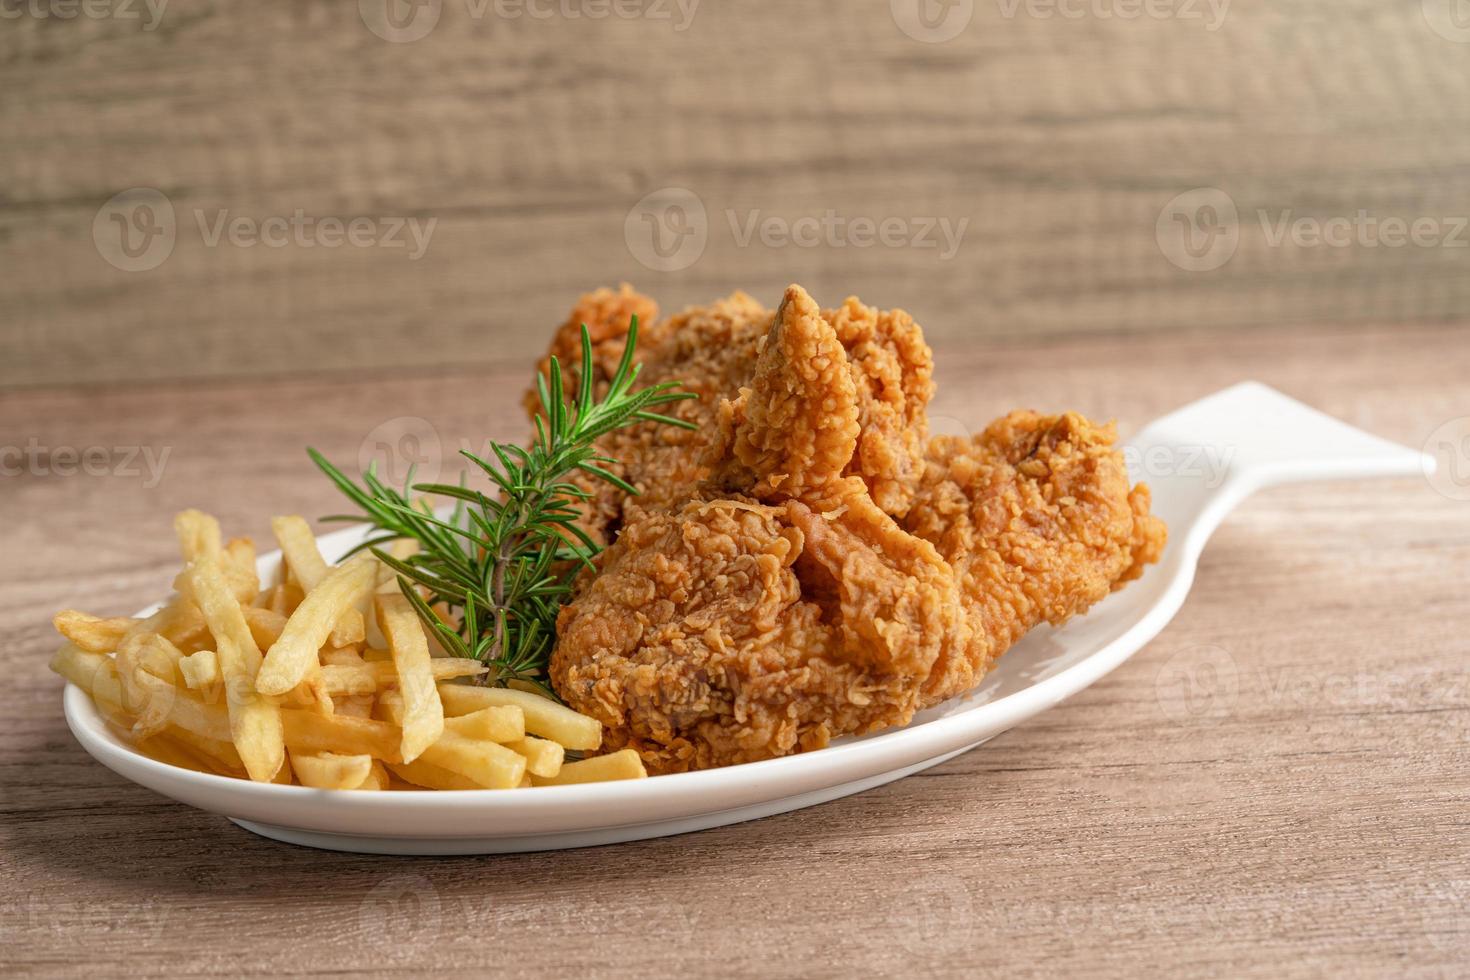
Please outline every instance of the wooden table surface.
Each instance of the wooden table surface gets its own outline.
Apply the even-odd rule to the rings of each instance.
[[[90,759],[68,734],[47,660],[56,643],[48,618],[59,607],[125,614],[162,594],[175,567],[169,517],[190,504],[215,510],[230,530],[266,541],[272,513],[327,514],[336,503],[301,451],[309,442],[347,463],[388,419],[416,415],[420,444],[519,435],[514,401],[526,368],[519,364],[488,372],[315,383],[306,379],[0,394],[1,444],[32,449],[20,475],[0,477],[0,734],[0,970],[54,975],[459,972],[517,975],[1035,975],[1463,975],[1470,967],[1470,765],[1469,504],[1464,467],[1443,477],[1280,489],[1253,498],[1216,534],[1178,620],[1131,661],[1078,696],[972,752],[910,779],[809,810],[676,838],[566,852],[454,859],[398,859],[309,851],[271,842],[125,782]],[[1258,378],[1376,433],[1420,447],[1445,423],[1469,414],[1470,335],[1451,327],[1391,327],[1079,340],[1043,346],[1014,342],[940,350],[939,426],[974,427],[1011,406],[1068,407],[1118,419],[1125,435],[1152,417],[1242,378]],[[96,446],[108,452],[110,475],[69,474],[71,454]],[[137,446],[167,458],[156,480]]]

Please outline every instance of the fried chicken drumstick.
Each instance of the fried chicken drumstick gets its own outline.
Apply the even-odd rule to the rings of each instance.
[[[998,655],[1033,625],[1079,613],[1157,558],[1163,539],[1162,523],[1147,515],[1147,489],[1131,489],[1110,431],[1077,416],[1009,415],[974,440],[924,439],[921,405],[914,421],[879,398],[910,382],[913,398],[928,402],[928,372],[903,371],[897,363],[929,363],[927,351],[886,362],[894,371],[876,370],[861,344],[846,343],[834,323],[843,313],[824,312],[795,285],[771,318],[742,388],[721,399],[700,458],[683,466],[694,482],[623,510],[623,525],[597,573],[561,614],[550,677],[569,705],[604,721],[610,748],[635,747],[654,773],[716,767],[821,747],[831,738],[908,723],[916,710],[972,688]],[[885,417],[882,450],[925,448],[923,463],[908,474],[897,464],[863,473],[864,421]],[[886,351],[924,346],[914,327],[899,343],[879,345]],[[890,336],[908,330],[890,313]],[[645,474],[669,464],[640,462]]]

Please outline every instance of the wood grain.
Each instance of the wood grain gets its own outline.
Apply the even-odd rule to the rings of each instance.
[[[355,4],[307,0],[220,0],[168,6],[151,32],[139,20],[20,17],[0,33],[0,386],[43,385],[474,363],[531,355],[580,290],[631,279],[674,309],[742,287],[770,298],[795,279],[830,303],[853,291],[886,306],[907,306],[939,341],[1252,326],[1463,320],[1470,309],[1470,247],[1274,245],[1258,217],[1429,219],[1450,239],[1470,200],[1470,47],[1435,32],[1420,0],[1233,1],[1213,31],[1204,2],[1163,0],[1173,18],[1107,16],[1133,0],[1065,0],[1081,17],[1044,16],[1049,0],[983,0],[954,40],[928,44],[904,34],[884,0],[700,2],[684,29],[673,3],[634,2],[639,18],[496,16],[483,0],[443,0],[441,20],[422,41],[390,44],[367,30]],[[412,261],[404,248],[208,246],[194,216],[263,219],[438,219],[426,253]],[[1166,261],[1155,234],[1160,211],[1178,194],[1201,186],[1223,189],[1239,209],[1239,251],[1217,271],[1187,272]],[[93,243],[93,219],[116,192],[155,187],[175,209],[178,243],[157,269],[126,273],[106,263]],[[953,257],[928,247],[740,244],[750,219],[820,217],[830,211],[842,221],[904,219],[906,234],[936,240],[924,222],[968,223]],[[647,193],[688,187],[707,211],[706,246],[698,262],[673,272],[645,268],[625,241],[625,218]],[[567,0],[560,9],[586,14],[592,1]]]
[[[571,852],[463,859],[376,859],[280,846],[123,782],[87,757],[64,728],[57,681],[44,667],[55,642],[47,617],[63,605],[124,614],[159,596],[175,568],[168,519],[183,506],[209,506],[231,531],[267,540],[273,512],[328,513],[334,497],[300,452],[306,441],[347,462],[390,410],[424,417],[445,443],[520,432],[515,400],[524,369],[327,382],[216,383],[0,394],[7,432],[50,451],[50,472],[0,479],[0,666],[0,969],[9,974],[447,973],[734,976],[930,975],[1459,976],[1470,967],[1470,835],[1467,831],[1470,621],[1463,594],[1470,563],[1470,508],[1420,480],[1334,484],[1265,492],[1232,517],[1206,551],[1192,595],[1174,624],[1130,662],[1068,702],[936,769],[868,793],[789,815],[677,838]],[[1226,384],[1254,376],[1381,435],[1420,446],[1441,423],[1465,414],[1466,335],[1456,329],[1401,326],[1276,334],[1211,334],[1045,344],[987,341],[940,351],[940,425],[969,428],[1016,404],[1117,415],[1124,430]],[[163,479],[56,474],[60,448],[170,447]]]

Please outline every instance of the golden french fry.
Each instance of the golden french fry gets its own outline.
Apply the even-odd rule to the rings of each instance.
[[[105,654],[86,651],[68,642],[58,650],[50,665],[50,669],[91,696],[97,702],[106,702],[120,710],[124,699],[116,665],[113,658]]]
[[[168,723],[179,693],[176,681],[180,673],[181,653],[162,636],[154,634],[142,643],[129,642],[123,646],[129,655],[119,653],[117,664],[124,691],[130,697],[125,706],[137,717],[132,729],[139,738],[160,732]]]
[[[213,763],[198,755],[186,745],[176,740],[165,731],[152,736],[136,740],[135,744],[139,751],[159,762],[200,772],[214,773],[218,770]]]
[[[397,726],[373,719],[338,715],[324,715],[308,709],[280,709],[280,715],[283,723],[286,743],[295,751],[314,753],[328,752],[346,755],[365,754],[391,762],[399,761],[400,731]]]
[[[288,571],[307,594],[317,587],[332,569],[322,557],[308,523],[298,515],[273,518],[272,528],[281,549]],[[352,609],[345,611],[335,625],[328,643],[336,648],[361,643],[367,634],[361,610]]]
[[[282,785],[292,785],[295,781],[295,774],[289,754],[283,760],[282,764],[276,775],[270,782]]]
[[[526,731],[524,711],[518,706],[512,705],[488,706],[468,714],[445,719],[445,728],[467,738],[488,740],[504,744],[524,740]]]
[[[524,714],[526,731],[557,742],[569,749],[584,751],[596,749],[602,744],[602,726],[596,719],[580,714],[541,695],[505,688],[489,688],[449,682],[438,684],[441,701],[447,716],[463,715],[490,706],[514,705],[521,708]]]
[[[552,777],[558,775],[564,764],[565,750],[563,746],[556,742],[531,736],[527,736],[518,742],[506,743],[506,747],[527,758],[527,772],[531,775],[543,777]]]
[[[315,538],[306,520],[299,516],[274,517],[271,522],[272,530],[281,549],[285,563],[302,587],[308,591],[315,587],[328,574],[329,566],[320,554]]]
[[[212,739],[172,726],[164,734],[188,746],[197,755],[211,764],[221,774],[244,778],[249,778],[238,752],[229,740]]]
[[[372,718],[376,697],[371,694],[339,696],[332,698],[334,708],[333,713],[351,717]]]
[[[246,605],[242,610],[249,628],[258,648],[263,650],[267,649],[279,639],[287,621],[286,617],[269,609]]]
[[[537,786],[559,785],[646,778],[647,773],[637,752],[631,748],[609,754],[564,764],[555,776],[538,776],[532,773],[532,783]]]
[[[501,745],[491,742],[467,738],[451,731],[446,731],[436,742],[425,749],[420,758],[432,765],[455,772],[472,780],[481,787],[493,789],[512,788],[518,785],[526,771],[526,759]]]
[[[256,567],[256,552],[253,542],[248,538],[234,538],[225,545],[224,552],[230,559],[230,576],[238,597],[243,604],[253,603],[260,591],[260,583]]]
[[[361,790],[369,790],[384,791],[390,789],[391,779],[382,761],[373,759],[368,774],[362,782],[354,788]]]
[[[83,650],[98,653],[109,653],[117,650],[127,632],[141,621],[128,617],[100,618],[74,610],[64,610],[53,616],[53,625],[60,634]]]
[[[143,738],[162,729],[168,694],[157,685],[145,685],[145,678],[163,679],[166,688],[171,688],[182,653],[157,633],[139,633],[130,631],[119,648],[116,658],[116,665],[124,696],[124,707],[138,718],[133,732]]]
[[[437,790],[478,790],[482,788],[478,783],[459,774],[429,763],[420,758],[411,763],[387,763],[387,767],[400,778],[416,786]]]
[[[431,667],[431,659],[423,628],[411,604],[403,595],[379,595],[376,600],[377,618],[389,645],[398,679],[398,688],[403,709],[400,721],[402,728],[402,759],[411,763],[444,732],[444,716]]]
[[[305,598],[290,617],[279,639],[268,651],[256,680],[257,690],[266,695],[284,695],[320,666],[318,652],[327,641],[336,622],[345,610],[353,607],[366,596],[374,580],[375,570],[370,556],[363,556],[333,570]]]
[[[307,753],[294,751],[289,754],[297,780],[304,786],[321,789],[352,789],[362,785],[372,772],[373,758],[368,755],[340,755],[333,753]]]
[[[215,517],[191,508],[175,515],[174,526],[185,565],[203,557],[218,558],[222,551],[220,527]]]
[[[398,672],[391,662],[366,663],[359,655],[355,664],[328,662],[328,651],[323,650],[322,684],[327,693],[334,696],[372,694],[382,689],[398,686]],[[463,658],[438,658],[430,660],[430,670],[435,681],[473,676],[484,673],[488,668],[479,662]]]
[[[216,641],[217,660],[225,689],[233,741],[254,781],[272,781],[286,761],[279,707],[257,691],[256,681],[263,659],[250,631],[239,602],[230,589],[218,559],[203,556],[191,566],[189,576],[193,593]]]
[[[364,615],[357,609],[351,608],[345,610],[334,626],[327,642],[329,646],[338,647],[353,646],[364,642],[366,638],[366,625]]]
[[[186,687],[199,693],[205,700],[212,701],[217,700],[222,682],[217,655],[213,650],[202,650],[184,657],[179,661],[179,669],[184,679]]]

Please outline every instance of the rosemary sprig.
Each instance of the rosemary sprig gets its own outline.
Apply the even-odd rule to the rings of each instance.
[[[632,494],[637,489],[608,469],[617,462],[595,452],[595,439],[641,420],[694,429],[693,424],[653,411],[661,406],[698,396],[676,390],[678,383],[664,383],[632,391],[641,369],[633,363],[638,326],[635,316],[618,369],[601,400],[594,400],[592,348],[588,329],[583,325],[580,375],[576,400],[568,405],[559,362],[551,357],[549,376],[537,375],[537,389],[543,412],[535,421],[535,435],[529,447],[491,442],[488,458],[461,452],[494,486],[493,496],[464,484],[414,484],[411,471],[402,491],[385,485],[371,465],[358,486],[314,449],[307,450],[315,463],[362,512],[357,515],[335,515],[326,519],[370,523],[379,531],[353,550],[368,549],[399,574],[400,586],[431,633],[453,655],[481,660],[491,668],[482,682],[501,687],[512,679],[548,689],[544,677],[554,643],[557,612],[569,598],[579,569],[590,564],[601,548],[576,524],[591,493],[566,480],[577,469]],[[418,541],[418,552],[402,561],[382,549],[399,538]],[[423,494],[455,501],[449,517],[438,518]],[[449,609],[445,619],[434,611],[441,604]]]

